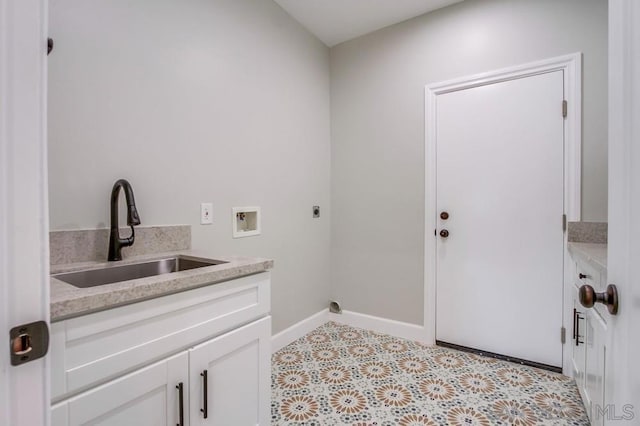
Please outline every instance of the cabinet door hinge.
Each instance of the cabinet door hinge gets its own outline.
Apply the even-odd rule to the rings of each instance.
[[[561,327],[561,342],[563,345],[566,341],[566,329],[565,327]]]
[[[563,214],[562,219],[562,223],[563,231],[566,232],[567,228],[567,218],[566,214]]]
[[[563,118],[566,118],[567,116],[568,105],[566,100],[563,100],[562,103],[562,114]]]

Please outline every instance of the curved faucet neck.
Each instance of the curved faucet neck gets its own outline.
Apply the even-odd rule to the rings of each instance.
[[[124,179],[117,180],[112,188],[110,204],[110,234],[108,258],[109,261],[122,260],[121,248],[133,245],[135,237],[134,226],[139,225],[140,221],[135,204],[135,201],[132,188],[128,181]],[[132,233],[128,238],[120,238],[119,231],[118,205],[120,189],[124,189],[127,207],[127,223],[131,228]]]

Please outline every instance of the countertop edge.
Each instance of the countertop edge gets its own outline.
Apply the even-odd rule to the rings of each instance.
[[[588,243],[568,242],[568,249],[569,253],[587,262],[602,272],[607,272],[607,244],[603,243]]]
[[[220,265],[132,280],[89,288],[78,288],[52,277],[50,279],[51,290],[50,305],[50,321],[56,322],[126,305],[219,283],[267,271],[273,268],[274,262],[270,259],[261,258],[218,256],[194,250],[186,250],[142,256],[127,259],[120,264],[127,264],[179,255],[226,261]],[[84,263],[52,266],[52,273],[68,272],[115,264],[103,262],[82,262]]]

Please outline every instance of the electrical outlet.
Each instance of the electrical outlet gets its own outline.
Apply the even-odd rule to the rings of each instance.
[[[212,212],[213,207],[212,203],[201,203],[201,218],[200,222],[202,225],[211,224],[212,224],[213,221]]]

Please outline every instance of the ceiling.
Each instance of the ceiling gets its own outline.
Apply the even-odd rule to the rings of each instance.
[[[464,0],[274,0],[294,18],[329,47],[388,26]]]

